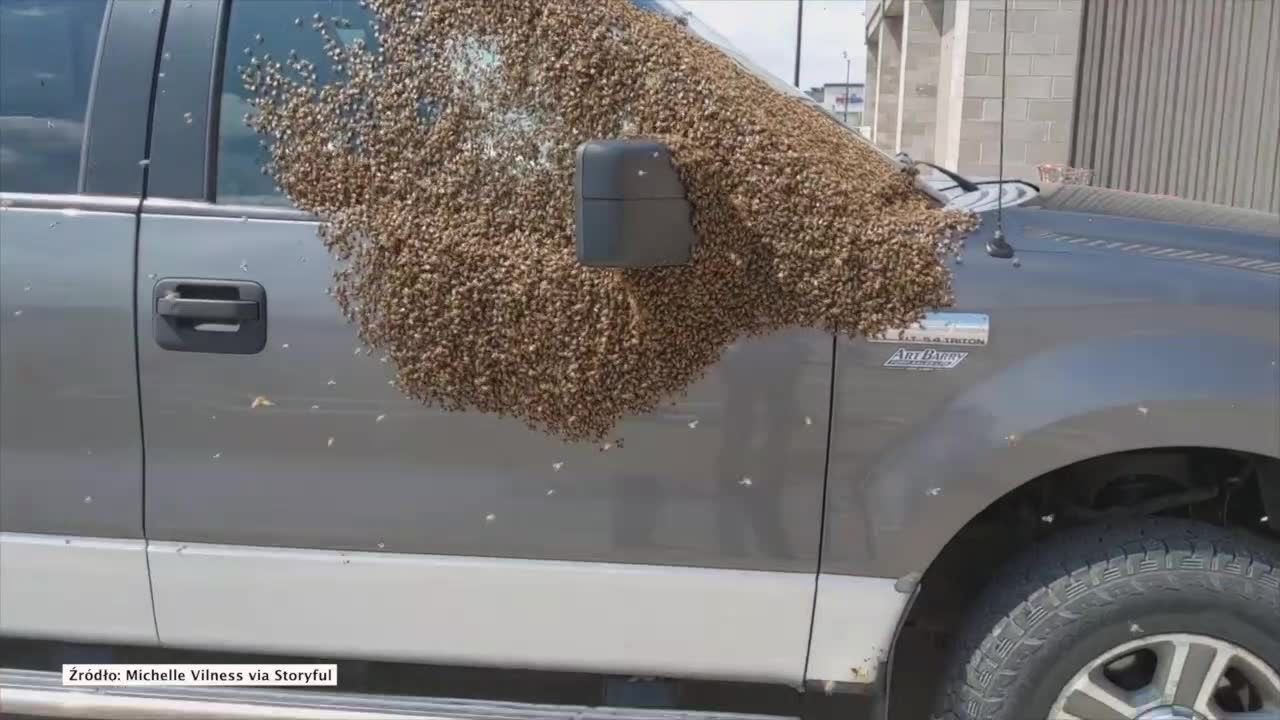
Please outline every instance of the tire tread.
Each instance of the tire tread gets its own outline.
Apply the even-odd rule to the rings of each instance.
[[[1032,548],[1017,559],[984,591],[966,626],[957,639],[951,673],[946,677],[934,717],[940,720],[993,720],[1004,704],[1009,688],[1029,661],[1055,644],[1048,641],[1080,631],[1081,620],[1149,589],[1186,590],[1189,584],[1202,583],[1208,591],[1238,595],[1246,600],[1271,606],[1280,620],[1280,565],[1267,540],[1206,524],[1167,518],[1146,518],[1138,522],[1090,526],[1066,532]]]

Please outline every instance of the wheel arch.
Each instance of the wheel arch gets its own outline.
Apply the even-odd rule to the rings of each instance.
[[[1094,517],[1062,512],[1067,505],[1118,487],[1117,481],[1129,477],[1162,478],[1187,490],[1155,488],[1148,497],[1128,503],[1135,511],[1132,517],[1173,513],[1221,526],[1242,526],[1280,541],[1280,452],[1264,453],[1212,445],[1174,445],[1133,448],[1082,458],[1047,471],[1013,487],[975,512],[942,545],[921,573],[911,578],[912,602],[894,634],[888,663],[886,705],[896,713],[920,699],[902,693],[903,671],[921,666],[932,668],[924,677],[940,677],[950,630],[967,613],[987,582],[1003,565],[1027,547],[1071,527],[1124,517],[1125,502]],[[1197,490],[1220,487],[1217,494]]]

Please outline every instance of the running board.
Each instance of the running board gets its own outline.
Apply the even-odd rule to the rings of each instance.
[[[195,720],[422,720],[793,720],[797,718],[748,714],[530,704],[401,696],[235,687],[127,687],[95,688],[62,686],[60,673],[0,669],[0,717],[11,715],[102,720],[168,720],[179,717]]]

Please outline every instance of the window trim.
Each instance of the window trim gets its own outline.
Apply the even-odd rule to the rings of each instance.
[[[97,42],[87,95],[84,116],[82,123],[82,131],[79,164],[75,191],[77,195],[85,192],[87,172],[90,161],[90,128],[93,122],[103,57],[106,50],[110,20],[115,0],[107,0],[104,4]]]
[[[155,72],[156,80],[151,124],[149,129],[150,159],[144,193],[144,197],[208,202],[210,154],[217,151],[210,141],[211,116],[217,109],[214,66],[223,59],[219,26],[229,7],[227,0],[203,0],[199,2],[170,2]],[[159,78],[159,72],[165,72],[165,78]]]
[[[218,23],[214,38],[214,58],[211,70],[208,100],[210,111],[207,125],[206,148],[206,171],[204,179],[204,199],[211,203],[217,203],[217,186],[219,159],[219,135],[220,131],[222,86],[224,81],[228,38],[228,31],[233,2],[229,0],[219,0],[219,10]]]
[[[167,0],[109,0],[86,119],[86,137],[79,192],[86,195],[117,195],[141,198],[147,167],[142,163],[148,152],[147,140],[156,70],[157,49],[163,29]]]
[[[90,212],[105,212],[133,214],[137,212],[141,203],[139,198],[114,195],[94,195],[79,193],[75,194],[7,192],[0,193],[0,209],[43,209],[64,210],[71,209]]]
[[[318,222],[318,218],[312,214],[296,208],[276,205],[222,204],[205,200],[196,200],[152,197],[144,200],[141,205],[142,212],[149,215],[163,215],[218,218]]]

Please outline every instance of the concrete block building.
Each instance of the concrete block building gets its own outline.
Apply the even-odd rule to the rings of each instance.
[[[1003,143],[1005,176],[1037,180],[1041,163],[1090,168],[1095,185],[1202,200],[1280,213],[1280,2],[1249,0],[1009,0],[1007,16],[1005,0],[867,0],[867,71],[863,129],[881,147],[980,176],[995,176],[1001,149],[1000,112],[1006,114]]]

